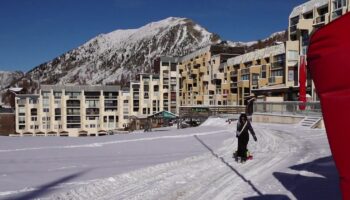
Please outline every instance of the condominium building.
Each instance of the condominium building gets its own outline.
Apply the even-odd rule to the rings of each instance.
[[[16,100],[16,131],[18,135],[53,136],[90,136],[105,135],[108,131],[125,127],[128,123],[127,118],[129,103],[129,97],[121,92],[119,86],[72,86],[54,85],[56,86],[42,85],[39,94],[31,95],[17,95]],[[123,109],[127,105],[126,110]]]
[[[221,64],[226,62],[228,58],[234,57],[244,53],[244,49],[240,47],[230,47],[226,45],[210,45],[200,49],[190,54],[180,58],[178,68],[178,72],[180,76],[179,81],[179,95],[181,106],[202,105],[222,105],[227,104],[227,101],[222,98],[222,94],[228,89],[224,84],[228,85],[227,78],[225,79],[224,73],[220,71]]]
[[[159,75],[143,74],[139,74],[135,77],[137,77],[137,81],[131,82],[130,85],[130,111],[129,116],[145,116],[150,115],[159,111],[163,109],[161,102],[160,93],[160,82]]]
[[[225,77],[230,77],[227,79],[230,84],[228,94],[230,100],[237,102],[238,105],[244,105],[244,100],[252,94],[261,98],[272,97],[279,97],[279,99],[283,101],[290,87],[298,87],[297,76],[297,69],[296,65],[298,61],[297,51],[287,50],[287,44],[282,43],[277,45],[258,50],[232,58],[228,59],[227,63],[222,66],[224,74],[225,72]],[[286,51],[290,53],[287,56]]]
[[[311,0],[294,8],[289,17],[289,42],[291,43],[295,42],[294,48],[298,50],[299,55],[305,56],[307,52],[307,48],[309,44],[309,38],[312,33],[321,27],[340,17],[342,15],[350,11],[350,0]],[[317,100],[317,96],[310,76],[308,73],[307,91],[312,97],[313,100]]]

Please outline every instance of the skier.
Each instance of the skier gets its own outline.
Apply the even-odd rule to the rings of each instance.
[[[237,162],[240,157],[242,163],[244,163],[247,159],[247,154],[248,150],[247,147],[249,140],[249,135],[248,131],[253,137],[255,142],[256,140],[257,142],[257,138],[253,129],[245,113],[242,113],[239,118],[237,125],[236,137],[238,138],[238,148],[236,152],[235,154],[234,152],[234,156]]]

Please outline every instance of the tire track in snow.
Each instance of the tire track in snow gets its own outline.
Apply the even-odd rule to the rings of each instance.
[[[99,180],[85,186],[76,188],[65,193],[56,194],[50,198],[57,199],[136,199],[221,199],[239,199],[255,193],[250,186],[228,167],[227,165],[210,153],[206,154],[168,163],[158,165],[121,175]],[[285,158],[296,160],[307,157],[311,152],[305,146],[308,140],[303,141],[300,137],[281,130],[270,130],[257,126],[256,128],[259,140],[257,144],[251,142],[249,147],[252,151],[254,155],[254,159],[242,165],[235,162],[231,158],[233,150],[236,144],[236,139],[232,144],[232,139],[225,141],[224,146],[217,150],[214,150],[217,155],[222,158],[248,180],[251,180],[258,188],[261,192],[270,194],[279,190],[278,193],[288,194],[289,198],[295,198],[289,191],[281,189],[280,184],[272,175],[272,173],[289,167],[290,161]],[[201,134],[186,135],[188,136],[199,135]],[[270,185],[264,185],[267,181]]]

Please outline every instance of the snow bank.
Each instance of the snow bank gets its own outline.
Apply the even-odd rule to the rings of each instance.
[[[205,122],[200,125],[200,126],[204,127],[209,126],[224,126],[228,124],[226,121],[227,121],[227,118],[208,118]]]

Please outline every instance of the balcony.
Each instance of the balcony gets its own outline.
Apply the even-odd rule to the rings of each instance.
[[[221,63],[219,66],[219,70],[224,70],[224,69],[227,65],[227,63]]]
[[[202,65],[199,69],[199,72],[202,73],[206,73],[207,72],[207,68],[203,66]]]
[[[218,79],[223,80],[224,78],[224,73],[217,73],[215,74],[214,75],[214,79]]]
[[[193,79],[187,79],[186,82],[188,84],[193,84]]]
[[[192,91],[195,92],[199,92],[199,87],[192,87]]]
[[[183,71],[181,74],[182,77],[186,77],[188,74],[188,72],[187,71]]]
[[[85,96],[85,99],[99,99],[100,96]]]
[[[342,7],[335,9],[332,13],[332,20],[336,19],[342,15],[343,15],[343,7]]]
[[[321,15],[321,16],[316,17],[313,22],[313,25],[316,26],[324,25],[325,23],[325,15]]]
[[[236,101],[237,99],[237,94],[229,94],[227,98],[228,100],[232,101]]]
[[[203,82],[207,82],[211,81],[210,78],[210,76],[208,75],[204,75],[202,79]]]
[[[285,66],[285,61],[275,61],[277,62],[273,62],[271,65],[271,70],[283,69]]]
[[[252,81],[252,86],[258,86],[259,81],[257,80],[259,79],[255,79],[253,80]]]
[[[281,76],[275,76],[271,77],[268,79],[269,85],[282,84],[283,82],[283,77]]]
[[[216,89],[215,85],[209,84],[207,87],[208,90],[211,91],[215,91]]]
[[[238,85],[237,82],[234,82],[230,84],[230,87],[233,88],[237,88]]]
[[[196,74],[196,76],[199,72],[199,69],[192,69],[191,72],[191,74]]]
[[[195,95],[195,100],[198,101],[203,101],[204,97],[203,99],[203,95]]]
[[[295,34],[297,30],[297,25],[295,24],[296,25],[291,25],[289,29],[290,33],[291,34]]]
[[[170,83],[168,79],[164,79],[163,81],[163,85],[169,85],[169,83]]]
[[[241,69],[241,75],[245,75],[250,74],[250,69],[248,68],[244,68],[246,69]]]
[[[230,90],[230,83],[224,83],[221,85],[222,89],[229,90]]]
[[[249,80],[242,80],[238,82],[238,87],[250,88],[249,87]]]
[[[230,74],[231,77],[237,77],[237,71],[231,71]]]
[[[300,19],[298,24],[297,25],[297,29],[302,30],[308,30],[312,29],[313,23],[313,19]]]
[[[169,92],[169,89],[168,88],[164,88],[163,87],[162,92],[165,93]]]

